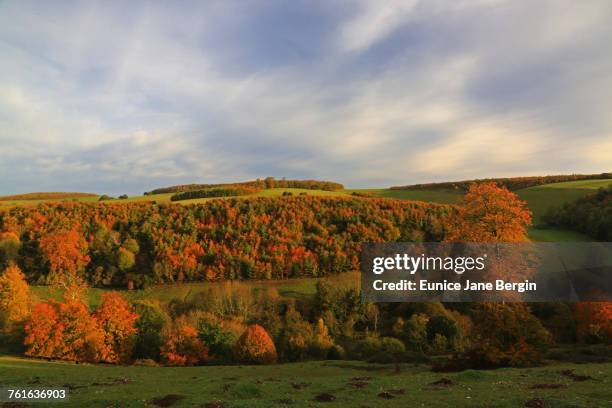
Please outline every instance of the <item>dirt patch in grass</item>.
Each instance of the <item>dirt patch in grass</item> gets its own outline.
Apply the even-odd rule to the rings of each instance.
[[[406,393],[405,389],[401,388],[403,389],[390,389],[385,391],[393,395],[404,395]]]
[[[534,398],[532,399],[527,401],[524,406],[527,408],[545,408],[547,405],[546,401],[541,398]]]
[[[124,385],[133,384],[134,380],[127,378],[117,378],[109,382],[105,382],[101,383],[99,382],[95,382],[90,385],[94,386],[107,386]]]
[[[362,377],[354,377],[350,379],[351,382],[356,381],[369,381],[373,378],[371,377],[366,376]]]
[[[387,399],[392,399],[396,397],[392,394],[386,391],[384,391],[378,394],[379,399],[380,398]]]
[[[568,369],[560,372],[561,375],[568,378],[572,379],[573,381],[580,382],[589,380],[593,380],[593,377],[586,375],[579,375],[575,373],[573,369]]]
[[[349,382],[348,385],[354,388],[359,389],[365,388],[368,384],[369,386],[369,382],[365,381],[351,381],[353,382]]]
[[[167,395],[162,397],[158,397],[151,400],[150,403],[157,406],[162,407],[168,407],[173,405],[179,401],[185,398],[184,396],[175,394],[169,394]]]
[[[61,387],[66,388],[70,391],[72,391],[80,388],[84,388],[87,386],[81,385],[77,385],[70,383],[66,383],[62,385],[61,386]]]
[[[314,398],[315,401],[320,402],[332,402],[336,400],[336,397],[333,395],[329,393],[323,393],[316,395]]]
[[[450,387],[455,385],[457,384],[453,381],[447,378],[442,378],[440,379],[429,384],[429,385],[439,387]]]
[[[303,383],[291,383],[291,385],[294,389],[298,390],[302,390],[311,385],[311,383],[301,382]]]

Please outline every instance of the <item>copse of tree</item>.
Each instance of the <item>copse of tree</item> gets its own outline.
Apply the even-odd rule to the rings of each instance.
[[[261,189],[282,188],[295,188],[321,190],[332,191],[339,190],[345,188],[342,184],[328,181],[312,180],[292,180],[282,179],[278,180],[273,177],[266,177],[268,178],[250,181],[234,183],[216,184],[186,184],[160,188],[144,193],[146,195],[164,194],[216,188],[251,188],[259,190]]]
[[[358,254],[364,242],[415,241],[437,241],[443,237],[445,220],[454,210],[451,206],[397,200],[302,196],[283,198],[255,198],[216,200],[191,206],[155,205],[148,203],[133,203],[100,205],[80,203],[46,204],[28,208],[16,207],[0,211],[0,233],[18,234],[23,246],[15,260],[21,266],[29,282],[43,283],[58,282],[65,288],[72,281],[84,279],[91,285],[100,286],[135,285],[187,281],[211,281],[245,279],[280,279],[324,276],[359,269]]]
[[[563,175],[536,176],[501,178],[494,178],[467,180],[452,182],[429,183],[390,187],[394,190],[450,190],[467,191],[473,183],[485,183],[492,182],[504,187],[512,191],[535,186],[570,181],[605,179],[612,178],[612,173],[602,173],[600,174],[579,175],[581,174]]]
[[[542,219],[547,224],[553,226],[569,228],[581,232],[590,236],[595,239],[603,241],[612,241],[612,185],[606,188],[600,188],[596,193],[588,195],[570,203],[567,203],[560,207],[552,207]]]
[[[42,357],[73,361],[94,362],[101,362],[108,353],[105,343],[105,334],[98,322],[89,312],[86,306],[78,300],[68,300],[64,302],[51,301],[39,303],[33,308],[31,317],[25,326],[26,336],[24,342],[27,349],[25,354],[36,357]]]
[[[177,193],[171,196],[171,201],[177,201],[204,198],[239,196],[256,193],[259,189],[248,187],[225,187],[223,188],[212,188],[197,190],[193,190]]]

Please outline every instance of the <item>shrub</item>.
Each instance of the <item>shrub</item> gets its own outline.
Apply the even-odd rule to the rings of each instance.
[[[234,355],[236,360],[244,363],[261,364],[266,364],[275,363],[277,359],[276,349],[272,340],[264,328],[258,325],[250,325],[238,340],[234,347]]]
[[[157,304],[150,301],[141,301],[134,304],[136,312],[139,316],[135,323],[135,327],[137,330],[137,334],[134,349],[134,357],[138,359],[147,359],[160,360],[160,350],[162,342],[161,337],[161,332],[163,327],[169,320],[168,316]]]
[[[449,349],[455,349],[459,338],[459,329],[457,323],[452,319],[444,315],[438,315],[430,318],[427,323],[426,328],[428,342],[431,343],[434,349],[439,352],[443,352]],[[439,339],[434,347],[433,343],[440,335],[444,338],[444,346],[442,349],[442,340]]]
[[[327,358],[331,360],[342,360],[346,359],[346,352],[344,348],[342,346],[338,345],[334,345],[329,349]]]
[[[381,342],[379,338],[374,336],[369,335],[364,338],[359,340],[355,342],[351,350],[351,357],[361,360],[366,360],[375,356],[380,352],[381,348]]]
[[[531,366],[537,364],[540,360],[543,352],[550,343],[550,334],[536,317],[532,315],[528,307],[521,303],[480,303],[475,306],[473,319],[476,325],[476,334],[473,347],[468,353],[474,368],[480,368],[506,366]]]
[[[236,338],[233,333],[224,330],[219,324],[208,321],[200,320],[198,327],[198,336],[205,346],[208,347],[210,355],[218,360],[225,361],[229,361],[232,356],[232,347],[236,340]]]
[[[404,336],[406,343],[411,350],[417,351],[422,353],[427,345],[427,327],[428,317],[423,314],[415,314],[404,324]]]
[[[173,322],[166,324],[162,330],[162,345],[160,350],[162,359],[166,364],[179,366],[188,365],[196,365],[205,361],[208,357],[208,351],[202,342],[198,337],[198,332],[193,326],[188,323],[184,317],[180,317]]]
[[[392,337],[383,337],[380,343],[381,343],[380,347],[382,352],[387,353],[394,356],[398,356],[404,353],[406,350],[404,343],[400,340]]]

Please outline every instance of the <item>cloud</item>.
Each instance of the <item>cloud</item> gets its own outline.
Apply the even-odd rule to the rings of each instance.
[[[605,109],[612,101],[612,55],[606,51],[612,37],[612,5],[606,1],[582,3],[550,1],[531,3],[496,1],[461,2],[415,1],[370,2],[269,1],[260,3],[228,2],[186,2],[182,8],[160,3],[3,2],[0,7],[0,193],[75,189],[111,193],[138,192],[169,183],[228,181],[266,176],[334,179],[352,186],[379,186],[461,178],[531,174],[607,171],[612,123]]]

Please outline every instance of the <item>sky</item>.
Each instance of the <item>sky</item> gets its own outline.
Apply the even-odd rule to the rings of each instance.
[[[487,177],[612,172],[612,5],[611,1],[436,1],[299,1],[58,1],[0,0],[0,194],[40,191],[80,191],[114,194],[138,194],[156,187],[193,182],[232,182],[266,177],[334,180],[352,187],[375,187]]]

